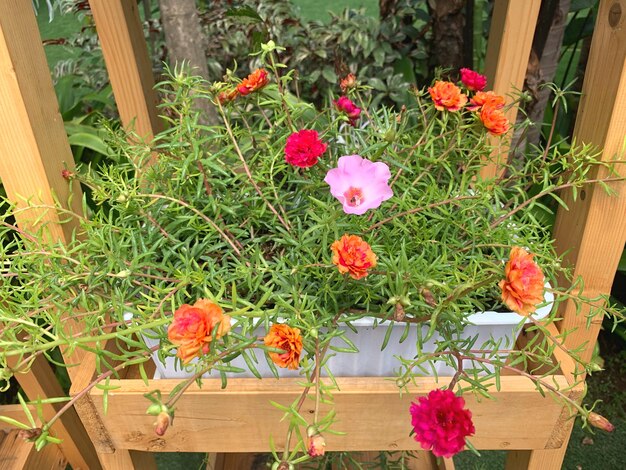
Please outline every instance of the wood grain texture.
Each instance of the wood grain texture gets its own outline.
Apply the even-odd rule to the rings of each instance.
[[[99,454],[101,463],[104,470],[129,470],[133,469],[140,470],[157,470],[156,462],[152,454],[146,452],[128,451],[123,449],[111,454]]]
[[[602,160],[625,159],[626,112],[626,0],[601,0],[582,92],[582,97],[573,135],[579,144],[592,144],[602,149]],[[626,239],[626,182],[610,183],[611,188],[616,194],[610,197],[600,186],[586,186],[574,203],[571,191],[562,196],[570,210],[559,209],[554,230],[557,252],[565,253],[564,264],[572,266],[574,277],[582,276],[584,283],[584,295],[591,297],[610,292],[613,279]],[[562,303],[559,314],[563,319],[559,326],[560,330],[576,330],[567,336],[566,345],[572,349],[586,343],[582,356],[586,361],[591,358],[601,323],[601,317],[592,320],[590,328],[586,327],[588,308],[584,308],[577,316],[573,302]],[[622,176],[626,176],[626,164],[616,165]]]
[[[158,101],[150,59],[139,16],[137,2],[126,0],[88,0],[90,5],[121,120],[126,129],[134,131],[138,137],[148,142],[162,129],[162,122],[158,116],[156,106]]]
[[[88,437],[75,409],[71,408],[51,427],[51,434],[63,440],[59,447],[74,468],[89,469],[100,469],[95,449]],[[32,363],[29,372],[25,374],[17,372],[15,376],[21,386],[27,394],[30,401],[52,397],[61,397],[65,395],[46,359],[42,356],[38,356]],[[63,405],[62,403],[43,406],[43,416],[46,421],[50,420]],[[9,367],[15,367],[15,359],[9,359]]]
[[[0,470],[65,470],[67,461],[61,452],[58,446],[51,445],[38,452],[35,448],[33,443],[28,442],[19,437],[18,431],[13,431],[3,437],[0,433]]]
[[[51,80],[31,2],[27,0],[0,0],[0,103],[0,175],[8,196],[20,208],[26,208],[31,204],[39,207],[17,211],[16,218],[21,230],[39,234],[42,242],[68,242],[77,226],[77,218],[58,213],[55,209],[56,200],[67,210],[77,214],[81,213],[81,192],[77,182],[70,183],[62,177],[62,169],[74,170],[73,159]],[[70,410],[53,428],[52,432],[64,440],[61,449],[74,468],[100,468],[93,446],[85,435],[84,429],[74,410]],[[40,356],[34,362],[30,373],[17,375],[18,380],[30,399],[63,396],[63,392],[49,366]],[[55,406],[45,406],[44,417],[49,420],[56,412]],[[70,357],[70,362],[80,362],[80,353]],[[71,192],[73,198],[66,205]]]
[[[511,94],[522,90],[541,2],[541,0],[496,0],[494,6],[489,34],[487,52],[485,62],[485,72],[488,82],[487,88],[492,90],[496,93],[507,97],[507,105],[512,102]],[[498,165],[506,160],[508,151],[502,138],[491,138],[492,142],[496,149],[491,155],[492,163],[485,166],[481,172],[481,178],[486,179],[493,178],[500,172]],[[518,109],[516,104],[507,108],[506,115],[511,123],[515,123]]]
[[[221,390],[219,380],[205,380],[202,389],[192,386],[177,405],[175,421],[163,438],[154,435],[154,418],[145,414],[148,403],[143,394],[158,387],[165,397],[179,381],[173,380],[154,380],[146,387],[141,380],[111,381],[111,385],[121,387],[108,393],[108,414],[102,414],[102,392],[94,389],[91,396],[116,448],[168,452],[266,452],[269,448],[269,435],[273,437],[278,449],[284,446],[286,424],[279,422],[283,414],[270,404],[270,399],[287,406],[298,398],[302,390],[298,379],[230,379],[226,390]],[[393,380],[370,377],[366,378],[337,378],[341,389],[334,394],[338,422],[334,429],[347,432],[346,436],[327,436],[327,450],[365,451],[370,450],[419,450],[419,446],[410,435],[409,405],[416,395],[423,395],[447,382],[444,377],[439,384],[432,378],[419,378],[415,387],[401,397]],[[502,376],[500,392],[494,392],[495,400],[480,399],[466,395],[467,406],[472,410],[477,433],[472,442],[479,449],[544,449],[552,435],[554,426],[562,414],[563,406],[550,397],[542,398],[527,379],[517,376]],[[312,401],[306,401],[302,411],[303,416],[310,416],[313,410]],[[555,381],[564,388],[568,381],[562,376],[555,376]]]
[[[54,210],[56,199],[66,208],[76,213],[81,214],[81,191],[77,181],[71,184],[62,177],[62,169],[74,170],[74,162],[60,113],[32,6],[31,0],[0,0],[0,95],[0,176],[9,198],[21,208],[28,207],[28,202],[39,207],[16,213],[18,225],[24,230],[36,233],[41,228],[44,241],[67,241],[77,226],[77,218],[60,215]],[[73,195],[70,205],[66,204],[70,195],[70,190]]]
[[[505,470],[561,470],[565,453],[567,449],[567,444],[562,447],[555,449],[526,451],[520,450],[508,451],[506,459]]]
[[[25,414],[21,405],[17,404],[18,405],[4,405],[0,406],[0,416],[7,417],[16,420],[20,422],[27,422],[27,418]],[[3,421],[0,421],[0,431],[7,432],[17,429],[15,427]],[[29,410],[33,413],[35,408],[29,405]]]

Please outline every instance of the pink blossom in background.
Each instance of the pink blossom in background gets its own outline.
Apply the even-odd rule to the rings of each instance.
[[[343,96],[333,102],[338,111],[344,113],[349,118],[351,126],[355,126],[356,122],[359,118],[362,110],[353,103],[349,98]]]
[[[313,130],[301,130],[291,134],[287,139],[285,149],[285,156],[286,162],[294,166],[305,168],[310,167],[318,163],[318,159],[327,150],[327,145],[320,140],[317,131]]]
[[[468,90],[473,91],[482,91],[486,87],[487,81],[486,76],[480,74],[470,69],[466,68],[460,68],[461,80],[462,82]]]
[[[372,162],[358,155],[341,156],[338,161],[338,167],[329,170],[324,180],[330,187],[331,194],[342,203],[344,212],[349,214],[362,215],[368,210],[379,207],[382,202],[392,197],[393,192],[388,183],[391,174],[388,166],[382,162]]]
[[[410,412],[412,419],[412,424],[415,434],[414,438],[421,444],[422,449],[431,450],[435,456],[449,458],[461,451],[465,446],[465,438],[474,434],[475,430],[471,417],[471,413],[468,409],[464,409],[465,403],[463,398],[457,396],[450,390],[434,389],[425,397],[419,397],[418,403],[411,403]]]

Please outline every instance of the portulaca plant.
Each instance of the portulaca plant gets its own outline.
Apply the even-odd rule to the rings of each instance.
[[[481,170],[508,149],[512,128],[503,111],[514,103],[487,90],[484,76],[463,68],[459,84],[437,79],[429,88],[410,90],[410,106],[371,108],[372,90],[359,84],[358,71],[344,78],[326,108],[319,110],[297,98],[297,79],[278,62],[281,49],[272,43],[264,45],[261,55],[266,67],[241,80],[231,71],[222,83],[209,84],[175,71],[159,88],[164,99],[162,113],[170,126],[149,144],[112,130],[110,145],[118,152],[116,165],[63,172],[67,180],[79,180],[85,191],[85,216],[78,216],[79,229],[68,245],[44,243],[40,233],[27,233],[14,225],[12,204],[0,221],[2,241],[0,284],[0,363],[5,390],[14,371],[26,368],[40,353],[50,357],[56,347],[86,348],[98,357],[99,381],[105,381],[123,367],[173,358],[189,375],[169,398],[149,389],[147,411],[156,416],[156,434],[164,435],[174,416],[177,402],[191,383],[219,377],[227,387],[228,379],[244,371],[260,377],[261,366],[278,378],[286,369],[305,378],[304,397],[313,389],[317,398],[313,417],[301,416],[302,399],[283,406],[290,423],[287,449],[275,454],[277,469],[325,455],[325,439],[335,430],[334,413],[319,414],[319,401],[331,402],[335,382],[321,378],[333,375],[332,361],[360,352],[348,335],[354,323],[366,318],[384,332],[400,326],[404,340],[414,330],[416,339],[405,342],[395,369],[399,389],[404,390],[418,375],[437,374],[437,364],[453,370],[451,377],[439,377],[442,387],[414,401],[407,413],[405,426],[423,448],[448,458],[462,450],[476,430],[461,394],[489,394],[488,381],[504,371],[524,374],[541,389],[567,400],[547,377],[516,368],[524,363],[551,364],[551,351],[564,340],[552,337],[544,325],[553,320],[557,304],[566,299],[593,305],[592,316],[622,315],[605,304],[578,295],[580,280],[569,279],[552,245],[549,220],[561,201],[559,191],[617,180],[613,174],[598,180],[589,179],[590,170],[602,164],[589,148],[548,142],[544,150],[531,149],[523,161],[502,161],[495,178],[481,178]],[[474,311],[511,311],[545,335],[522,350],[495,340],[462,335]],[[211,99],[224,121],[213,128],[201,125],[193,105],[195,99]],[[53,441],[56,416],[37,429],[28,423],[15,423],[40,445]],[[571,406],[592,424],[611,427],[589,409],[572,401]],[[554,311],[540,322],[533,315],[553,297]],[[388,333],[377,348],[390,355]],[[569,350],[582,371],[591,368]],[[106,341],[116,340],[117,353],[105,348]],[[79,329],[67,327],[69,318],[78,321]]]

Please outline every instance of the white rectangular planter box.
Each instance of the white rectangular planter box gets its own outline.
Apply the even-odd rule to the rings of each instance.
[[[418,324],[411,324],[409,333],[403,342],[399,342],[406,328],[404,323],[394,323],[386,348],[380,351],[387,332],[389,322],[380,322],[374,327],[374,318],[364,318],[351,322],[356,332],[344,325],[339,327],[345,331],[345,335],[359,349],[359,353],[345,353],[335,352],[329,349],[329,354],[335,354],[327,360],[327,365],[334,376],[353,377],[365,377],[369,376],[394,377],[402,364],[396,356],[410,359],[415,357],[418,329],[422,329],[422,335],[426,335],[429,326]],[[469,316],[470,325],[467,325],[460,336],[465,339],[478,336],[473,349],[477,349],[490,340],[500,344],[499,350],[509,349],[513,348],[524,317],[512,312],[497,312],[489,311],[476,313]],[[184,370],[176,367],[177,360],[173,357],[167,358],[165,364],[161,363],[154,352],[153,357],[156,367],[155,379],[162,378],[185,378],[193,376],[193,370]],[[253,350],[258,362],[256,366],[262,377],[274,377],[261,350]],[[553,301],[553,295],[547,291],[545,296],[546,304],[533,314],[533,318],[542,319],[550,313]],[[229,364],[247,370],[242,373],[228,373],[228,377],[255,377],[249,372],[243,357],[238,357]],[[439,361],[435,363],[436,375],[448,376],[454,374],[455,369]],[[422,352],[426,353],[435,351],[439,339],[436,334],[423,344]],[[280,377],[296,377],[300,375],[298,371],[278,368]],[[148,347],[158,346],[158,340],[143,337]],[[338,347],[346,347],[345,343],[337,338],[333,344]],[[219,373],[215,371],[205,376],[207,378],[219,378]],[[473,367],[470,360],[465,362],[464,368]],[[265,335],[265,330],[259,331],[258,336]],[[501,358],[507,356],[502,353]]]

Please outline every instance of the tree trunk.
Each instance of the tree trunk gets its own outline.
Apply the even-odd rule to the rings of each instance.
[[[203,33],[201,29],[199,17],[196,7],[195,0],[159,0],[161,19],[163,26],[170,65],[180,64],[184,61],[191,73],[208,80],[208,70]],[[207,99],[196,99],[195,106],[200,113],[200,122],[204,124],[220,122],[213,105]]]
[[[458,77],[458,71],[464,64],[464,28],[466,19],[465,16],[465,0],[428,0],[428,6],[432,23],[432,34],[430,58],[431,71],[438,66],[452,69],[448,76],[455,81]]]

